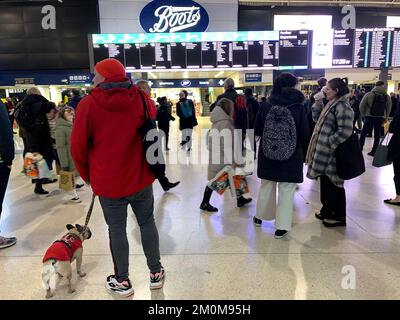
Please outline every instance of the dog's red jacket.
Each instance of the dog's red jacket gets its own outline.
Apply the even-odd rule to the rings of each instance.
[[[77,235],[68,234],[59,241],[54,242],[48,249],[43,259],[43,263],[50,259],[55,259],[61,261],[71,261],[74,254],[79,248],[82,248],[82,241]]]

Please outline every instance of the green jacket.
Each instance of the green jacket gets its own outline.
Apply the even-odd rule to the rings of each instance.
[[[72,128],[72,123],[69,122],[62,118],[60,118],[57,120],[55,132],[56,146],[58,155],[62,169],[75,172],[75,167],[72,158],[70,150],[70,139]]]
[[[390,97],[387,93],[385,88],[383,87],[376,87],[372,89],[372,91],[366,94],[361,101],[360,106],[360,111],[362,116],[365,117],[371,116],[370,112],[374,102],[375,94],[383,94],[387,95],[387,100],[386,109],[384,115],[385,120],[389,117],[391,110],[392,106],[392,102]]]

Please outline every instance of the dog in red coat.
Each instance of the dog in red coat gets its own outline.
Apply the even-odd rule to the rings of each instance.
[[[81,271],[83,249],[82,245],[85,240],[90,239],[92,234],[89,228],[76,224],[75,227],[70,224],[66,226],[68,233],[59,240],[55,241],[47,250],[43,259],[42,283],[46,291],[46,298],[51,298],[56,288],[57,276],[64,277],[68,280],[69,286],[69,293],[73,293],[74,291],[71,280],[72,280],[72,262],[76,260],[77,273],[81,278],[87,275]]]

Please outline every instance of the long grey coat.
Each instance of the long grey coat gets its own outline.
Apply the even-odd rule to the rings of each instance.
[[[236,152],[236,157],[239,157],[241,152],[241,136],[234,131],[234,125],[233,120],[220,106],[216,106],[211,113],[211,118],[212,126],[208,134],[209,163],[208,168],[208,180],[213,179],[225,166],[230,165],[234,162],[235,154]],[[221,136],[212,137],[215,135],[219,135]],[[235,139],[235,134],[236,134],[236,142]]]
[[[66,169],[71,172],[76,172],[73,160],[72,159],[70,150],[71,148],[70,143],[70,139],[72,128],[72,124],[63,118],[60,117],[57,121],[56,125],[55,134],[56,141],[57,153],[59,157],[61,168]]]
[[[330,109],[318,133],[315,128],[313,135],[317,134],[317,142],[315,151],[311,156],[311,163],[309,163],[307,177],[311,179],[316,179],[324,174],[329,177],[333,184],[339,187],[343,187],[344,183],[344,180],[338,177],[337,172],[336,164],[335,149],[352,135],[353,129],[353,125],[354,113],[349,103],[348,97],[344,96],[335,101],[332,105],[330,103],[325,107]],[[320,101],[316,101],[312,108],[312,114],[314,122],[317,122],[324,107],[323,103]],[[312,148],[311,143],[309,148]]]

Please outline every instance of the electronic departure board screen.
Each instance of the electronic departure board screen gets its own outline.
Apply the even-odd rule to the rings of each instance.
[[[215,42],[202,42],[202,68],[216,68],[217,66],[217,43]]]
[[[391,62],[391,54],[393,42],[392,39],[395,28],[375,28],[371,29],[355,29],[354,46],[354,61],[353,66],[357,68],[374,68],[389,67]]]
[[[139,70],[158,69],[200,69],[263,68],[272,69],[281,66],[307,67],[309,39],[310,31],[289,31],[287,35],[283,32],[280,40],[280,31],[267,31],[245,32],[240,31],[236,32],[183,33],[163,34],[105,34],[93,35],[94,63],[109,57],[115,57],[126,65],[127,69]],[[279,54],[282,49],[283,56]]]
[[[307,30],[302,30],[298,31],[279,31],[279,66],[293,66],[295,61],[295,66],[308,66],[309,46],[310,40],[310,36],[311,32]]]
[[[391,57],[391,61],[390,65],[393,67],[400,67],[400,29],[397,29],[392,31],[392,42]]]
[[[346,30],[334,30],[333,37],[333,46],[332,63],[332,67],[353,67],[353,59],[354,37],[355,34],[353,29],[348,29]]]
[[[190,42],[186,43],[186,67],[188,68],[192,68],[197,69],[201,67],[202,63],[202,46],[201,42]]]

